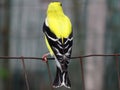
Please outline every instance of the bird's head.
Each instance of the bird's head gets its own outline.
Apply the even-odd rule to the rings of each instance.
[[[62,5],[61,2],[59,2],[55,1],[57,2],[52,2],[48,5],[47,14],[50,13],[59,13],[57,12],[63,13]]]

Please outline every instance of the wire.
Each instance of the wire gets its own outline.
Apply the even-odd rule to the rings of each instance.
[[[24,59],[24,57],[23,59],[21,55],[22,60],[21,58],[23,67],[24,75],[26,83],[27,90],[30,90],[29,87],[30,89],[28,81],[28,76],[26,70]]]
[[[120,54],[92,54],[88,55],[83,55],[79,56],[71,57],[71,59],[75,59],[78,60],[79,59],[80,60],[81,72],[82,84],[82,88],[83,86],[82,90],[85,90],[85,86],[84,75],[84,69],[83,66],[84,68],[83,63],[83,58],[92,57],[102,57],[100,56],[104,57],[109,56],[115,57],[116,63],[116,67],[118,78],[118,86],[119,90],[120,90],[120,77],[119,66],[119,62],[118,58],[120,55]],[[22,60],[22,62],[24,73],[24,78],[25,76],[27,90],[29,90],[30,87],[29,86],[27,72],[25,66],[24,60],[32,60],[30,59],[38,60],[42,60],[42,58],[40,57],[31,57],[17,56],[0,56],[0,59],[5,59],[3,60],[8,59],[13,59],[18,60],[18,59]],[[52,78],[50,69],[49,64],[47,61],[46,64],[48,72],[50,82],[51,90],[53,90],[52,83]],[[47,60],[54,60],[54,58],[47,58]]]
[[[101,57],[108,56],[120,56],[120,54],[89,54],[91,55],[87,55],[75,56],[74,56],[69,59],[76,59],[83,58],[90,57],[103,56]],[[41,60],[43,59],[40,57],[32,57],[18,56],[0,56],[0,59],[23,59],[21,58],[25,59],[29,59],[28,60],[30,59]],[[49,60],[54,60],[54,58],[46,58]]]

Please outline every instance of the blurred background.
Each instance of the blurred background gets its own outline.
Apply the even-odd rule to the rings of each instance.
[[[77,56],[91,54],[107,54],[120,53],[120,0],[57,0],[62,2],[64,11],[71,20],[72,24],[73,24],[74,42],[72,56]],[[48,51],[45,45],[43,33],[42,28],[46,14],[47,5],[53,0],[0,0],[0,56],[27,56],[42,57],[42,55]],[[83,59],[84,67],[85,86],[86,90],[119,90],[118,85],[118,81],[115,61],[115,57],[91,57]],[[0,90],[27,90],[24,77],[23,68],[20,59],[16,60],[8,59],[10,60],[2,59],[0,61]],[[49,79],[46,64],[41,61],[32,59],[34,60],[25,60],[26,67],[30,86],[30,90],[50,90]],[[69,72],[71,80],[72,86],[71,90],[82,90],[82,84],[80,66],[79,59],[75,60],[71,60],[69,68]],[[49,61],[49,63],[52,75],[52,81],[55,76],[55,66],[54,61]],[[63,87],[55,90],[68,90]]]

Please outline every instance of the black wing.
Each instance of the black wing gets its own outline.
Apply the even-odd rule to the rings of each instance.
[[[43,27],[43,31],[45,35],[48,40],[49,45],[50,43],[51,49],[52,49],[54,54],[59,61],[60,62],[64,62],[65,61],[66,63],[66,60],[68,64],[69,60],[68,62],[69,58],[70,60],[72,48],[73,39],[73,35],[72,31],[68,38],[63,38],[63,43],[61,38],[58,39],[54,33],[50,31],[49,27],[45,25],[47,24],[44,23]]]

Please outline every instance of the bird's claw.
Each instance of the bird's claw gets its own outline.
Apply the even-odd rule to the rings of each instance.
[[[47,62],[48,60],[47,59],[47,55],[46,54],[42,56],[42,60],[43,62]]]

